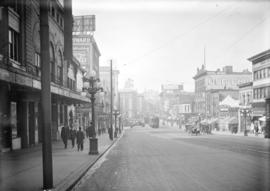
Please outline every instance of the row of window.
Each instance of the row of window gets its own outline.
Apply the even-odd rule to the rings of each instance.
[[[56,7],[56,5],[55,1],[51,1],[50,6],[50,14],[62,28],[64,27],[63,18],[62,14],[60,13]]]
[[[10,28],[9,31],[9,42],[8,46],[9,50],[9,58],[15,61],[16,61],[17,64],[20,64],[20,53],[19,49],[20,45],[20,34],[14,30]],[[58,53],[58,59],[56,73],[55,75],[55,58],[51,59],[51,80],[56,83],[62,85],[63,85],[63,61],[62,54],[59,50]],[[41,68],[40,70],[41,65],[40,58],[40,54],[37,52],[35,52],[34,57],[34,65],[32,66],[31,73],[36,76],[41,76]],[[50,50],[50,54],[53,54],[52,49],[51,47]]]
[[[264,68],[260,70],[256,71],[255,70],[253,76],[254,80],[257,80],[266,78],[270,78],[270,67],[266,68]]]
[[[254,99],[263,99],[269,96],[270,94],[270,85],[269,87],[265,87],[259,88],[254,89],[253,93]]]
[[[67,84],[69,89],[76,91],[76,81],[71,79],[72,78],[68,78]]]
[[[251,103],[252,99],[252,92],[248,93],[244,93],[240,94],[240,101],[242,105],[249,105]]]
[[[208,81],[208,85],[223,85],[231,87],[234,87],[238,85],[239,84],[244,83],[249,81],[249,79],[209,79]]]

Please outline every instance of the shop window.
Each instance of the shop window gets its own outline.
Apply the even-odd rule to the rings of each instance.
[[[18,62],[19,62],[19,33],[18,33],[12,29],[9,29],[9,58],[10,58]]]

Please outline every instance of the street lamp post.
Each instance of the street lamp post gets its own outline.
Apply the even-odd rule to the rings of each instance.
[[[117,116],[121,114],[120,113],[119,110],[115,110],[114,109],[113,114],[115,117],[115,130],[114,137],[117,137],[118,130],[117,125]]]
[[[245,136],[249,135],[247,134],[246,123],[246,118],[249,113],[250,115],[250,110],[247,108],[242,108],[241,107],[240,112],[242,115],[243,117],[244,115],[244,136]]]
[[[103,88],[97,86],[97,83],[101,80],[98,80],[100,79],[95,77],[95,73],[94,71],[90,74],[90,78],[85,77],[83,78],[84,84],[83,90],[88,92],[90,95],[91,104],[92,112],[92,125],[90,126],[89,133],[89,155],[92,154],[98,154],[98,139],[96,138],[95,125],[95,94],[99,92],[99,91],[103,91]]]

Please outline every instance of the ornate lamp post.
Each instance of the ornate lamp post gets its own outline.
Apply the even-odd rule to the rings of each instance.
[[[104,91],[102,90],[104,89],[98,86],[98,82],[100,81],[97,77],[96,79],[96,74],[94,71],[91,73],[89,78],[85,77],[83,79],[84,85],[83,90],[88,92],[91,96],[90,98],[91,102],[92,112],[92,125],[90,126],[89,133],[89,154],[98,154],[98,139],[96,138],[95,125],[95,94],[100,91]]]
[[[114,137],[117,137],[118,130],[117,125],[117,116],[121,114],[120,113],[119,110],[115,110],[114,109],[113,114],[115,117],[115,130]]]
[[[244,136],[245,136],[249,135],[247,133],[246,125],[247,119],[246,121],[247,116],[250,116],[250,112],[251,112],[249,108],[241,108],[240,111],[242,117],[243,115],[244,119]]]

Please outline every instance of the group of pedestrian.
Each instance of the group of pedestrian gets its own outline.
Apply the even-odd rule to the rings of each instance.
[[[72,144],[72,148],[76,147],[75,146],[75,138],[77,142],[77,147],[78,151],[83,150],[84,140],[84,134],[80,126],[79,129],[80,130],[77,130],[71,127],[70,129],[68,126],[63,126],[61,130],[61,137],[64,144],[65,149],[66,149],[68,144],[68,140],[70,139]]]

